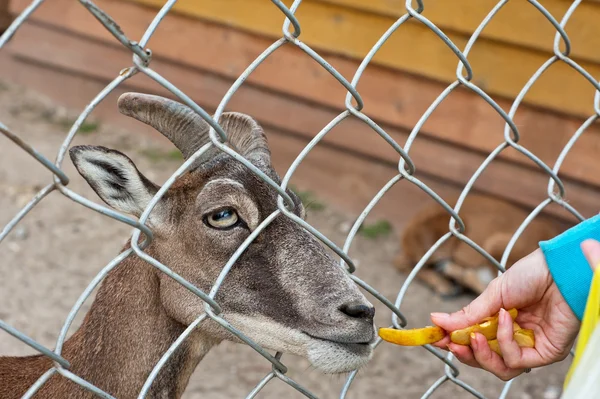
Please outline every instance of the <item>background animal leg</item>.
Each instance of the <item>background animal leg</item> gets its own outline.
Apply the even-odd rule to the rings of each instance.
[[[435,293],[439,295],[443,298],[452,298],[457,296],[462,293],[462,289],[459,285],[455,284],[435,270],[431,269],[422,269],[417,275],[420,281],[421,281],[431,288]]]
[[[457,282],[477,294],[479,294],[483,292],[487,286],[496,276],[491,267],[487,266],[482,266],[474,268],[465,268],[451,261],[450,261],[440,266],[440,271],[445,276]]]

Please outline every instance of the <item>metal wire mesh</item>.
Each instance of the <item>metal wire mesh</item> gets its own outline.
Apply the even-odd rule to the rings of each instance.
[[[372,294],[392,311],[391,325],[401,330],[407,323],[401,309],[407,290],[416,275],[436,249],[453,236],[471,246],[503,272],[512,247],[530,222],[552,203],[557,203],[582,221],[582,215],[564,200],[565,188],[558,175],[562,162],[580,136],[600,117],[600,84],[583,68],[570,58],[571,46],[565,27],[582,0],[574,1],[559,23],[538,1],[528,0],[555,28],[554,53],[531,77],[515,99],[508,114],[483,90],[472,82],[474,73],[468,59],[469,53],[484,29],[508,0],[499,1],[474,31],[464,49],[460,49],[424,15],[425,2],[407,0],[405,13],[374,44],[357,69],[351,81],[347,80],[320,55],[300,40],[302,24],[294,15],[302,0],[296,0],[289,9],[279,0],[271,1],[282,13],[282,36],[253,61],[234,83],[220,102],[214,117],[210,116],[183,92],[151,68],[152,54],[146,44],[177,0],[166,1],[138,43],[128,38],[113,19],[89,0],[79,1],[123,45],[133,52],[133,65],[126,68],[92,100],[75,121],[58,152],[54,163],[43,156],[0,123],[0,131],[52,172],[54,180],[36,194],[31,200],[0,232],[0,243],[32,208],[55,190],[82,205],[135,228],[129,249],[115,258],[93,279],[74,305],[63,326],[54,350],[48,349],[0,320],[0,328],[52,359],[55,364],[34,383],[24,397],[32,397],[52,375],[58,373],[103,398],[112,396],[69,371],[70,363],[60,355],[68,330],[80,308],[94,289],[111,270],[127,257],[135,254],[179,282],[205,302],[205,310],[177,339],[152,370],[139,395],[144,398],[157,374],[173,352],[200,323],[210,318],[243,340],[273,365],[271,370],[246,397],[252,398],[275,377],[310,398],[317,397],[287,376],[281,353],[271,355],[219,316],[221,310],[214,298],[225,277],[237,259],[259,233],[277,217],[289,217],[310,232],[340,256],[341,265],[358,285]],[[209,123],[211,141],[190,158],[168,179],[138,220],[123,216],[112,210],[87,200],[68,188],[69,179],[61,168],[66,153],[78,129],[94,109],[112,90],[137,73],[143,73],[167,89]],[[205,293],[144,252],[153,234],[144,224],[155,205],[174,182],[212,145],[242,163],[279,193],[278,210],[265,219],[250,237],[244,242],[225,266],[209,293]],[[230,148],[223,144],[227,138],[219,123],[219,118],[232,96],[250,74],[276,50],[283,45],[296,46],[326,69],[347,91],[345,110],[332,120],[310,141],[293,162],[279,185]],[[297,167],[331,129],[347,118],[358,118],[384,139],[399,154],[398,174],[380,189],[353,225],[342,248],[338,247],[317,230],[285,208],[292,201],[284,191]],[[363,101],[356,88],[364,71],[383,44],[409,19],[414,19],[428,28],[453,51],[457,58],[456,81],[449,85],[429,107],[412,130],[405,145],[401,146],[363,112]],[[449,213],[449,231],[429,250],[410,274],[393,301],[384,297],[374,288],[352,274],[356,268],[347,254],[360,227],[370,212],[391,187],[403,181],[407,184],[414,184],[434,199]],[[505,121],[504,138],[479,167],[464,187],[454,208],[414,175],[416,167],[410,156],[410,149],[425,123],[443,100],[454,90],[462,86],[470,90],[487,102]],[[538,205],[521,224],[498,262],[464,234],[465,226],[459,215],[463,202],[482,173],[499,154],[510,146],[534,162],[549,178],[547,198]],[[553,64],[565,62],[595,86],[594,113],[582,124],[562,150],[553,167],[548,165],[519,143],[520,134],[513,118],[525,96],[542,74]],[[442,385],[449,382],[456,384],[477,398],[484,398],[480,392],[459,379],[459,371],[451,354],[446,355],[431,346],[425,346],[426,350],[446,364],[444,374],[424,392],[422,398],[427,398]],[[0,39],[0,49],[43,1],[34,0],[14,21]],[[351,388],[357,371],[348,376],[340,396],[344,398]],[[509,380],[499,397],[505,398],[512,384]],[[138,245],[141,232],[147,240]]]

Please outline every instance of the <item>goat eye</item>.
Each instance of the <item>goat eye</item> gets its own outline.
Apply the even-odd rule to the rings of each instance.
[[[209,226],[219,229],[226,229],[234,226],[238,223],[239,219],[238,215],[233,209],[227,208],[212,213],[207,216],[206,221]]]

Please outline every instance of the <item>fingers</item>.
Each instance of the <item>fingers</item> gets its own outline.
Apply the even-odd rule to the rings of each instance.
[[[527,362],[534,362],[534,360],[523,356],[523,351],[513,338],[513,321],[509,313],[501,308],[499,316],[499,322],[497,336],[498,342],[503,355],[502,357],[490,349],[487,339],[480,333],[471,334],[471,346],[459,345],[451,342],[448,336],[433,345],[440,348],[450,350],[459,361],[472,367],[481,368],[492,373],[502,380],[507,381],[519,375],[524,372],[525,367],[532,367]]]
[[[514,369],[507,367],[501,357],[491,350],[484,335],[477,333],[471,339],[472,350],[469,346],[460,345],[452,343],[447,344],[447,349],[451,351],[456,358],[462,363],[472,367],[485,369],[487,371],[492,373],[502,380],[507,381],[523,373],[524,369]]]
[[[499,323],[497,333],[498,344],[502,353],[502,358],[503,362],[508,368],[515,369],[535,368],[549,364],[548,359],[544,359],[535,348],[520,347],[514,339],[513,321],[510,315],[506,310],[502,309],[499,315]]]
[[[433,323],[447,331],[452,331],[467,327],[477,323],[484,318],[494,314],[499,310],[502,305],[500,290],[502,275],[493,280],[483,292],[483,293],[461,310],[452,314],[442,313],[431,313],[431,318]]]
[[[523,356],[522,349],[514,339],[513,336],[514,329],[513,328],[513,321],[509,313],[505,310],[501,308],[499,315],[499,321],[497,335],[498,344],[502,353],[502,363],[513,368],[524,368],[523,361]]]
[[[507,381],[519,375],[524,372],[524,369],[516,369],[508,367],[500,356],[491,350],[485,337],[482,334],[476,333],[471,337],[471,345],[473,349],[473,355],[474,359],[480,367],[492,373],[502,380]]]
[[[594,271],[600,263],[600,242],[592,239],[588,239],[581,243],[581,248],[588,262]]]
[[[470,347],[451,343],[447,345],[447,349],[451,351],[456,358],[461,362],[472,367],[481,368],[481,367],[475,358],[473,352]]]

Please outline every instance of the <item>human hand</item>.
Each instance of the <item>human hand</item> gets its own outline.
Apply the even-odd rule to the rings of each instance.
[[[503,356],[501,357],[490,349],[485,337],[478,333],[471,340],[471,347],[452,343],[448,336],[433,345],[442,349],[449,350],[462,362],[473,367],[482,368],[494,374],[503,380],[509,380],[522,373],[525,369],[543,366],[562,360],[567,356],[581,324],[562,296],[552,278],[545,261],[542,251],[538,249],[512,266],[502,275],[493,280],[482,294],[460,311],[452,314],[432,313],[432,322],[447,331],[452,331],[470,326],[479,322],[484,318],[500,312],[497,339]],[[533,329],[535,336],[535,348],[522,348],[513,340],[513,325],[511,316],[504,309],[517,308],[519,312],[516,321],[522,328]],[[600,242],[589,240],[580,245],[589,263],[595,266],[600,260]]]

